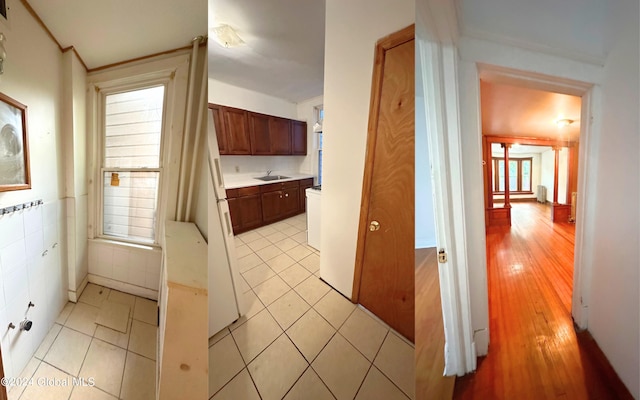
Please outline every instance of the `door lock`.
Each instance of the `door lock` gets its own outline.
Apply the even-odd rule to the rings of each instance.
[[[374,220],[370,224],[369,229],[371,232],[376,231],[380,229],[380,225],[379,222]]]
[[[446,263],[447,261],[447,254],[445,250],[444,249],[440,249],[438,253],[438,262],[441,263]]]

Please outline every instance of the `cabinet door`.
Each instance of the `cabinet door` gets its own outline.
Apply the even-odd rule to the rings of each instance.
[[[223,107],[223,111],[225,126],[227,137],[227,154],[240,155],[251,155],[251,144],[249,132],[248,118],[247,111],[239,109],[227,107]]]
[[[263,221],[262,208],[262,203],[261,196],[258,194],[255,195],[247,196],[239,198],[240,202],[240,207],[242,211],[242,230],[249,230],[261,226]]]
[[[291,155],[291,120],[283,118],[271,117],[269,120],[269,130],[271,149],[271,154],[276,155]]]
[[[283,190],[283,194],[281,214],[282,217],[286,217],[298,214],[299,208],[299,187],[294,187]]]
[[[291,120],[291,129],[292,155],[307,155],[307,126],[306,122]]]
[[[242,220],[242,211],[240,203],[239,198],[231,198],[227,200],[229,208],[230,216],[234,233],[238,233],[242,226],[241,222]]]
[[[305,179],[300,181],[299,200],[299,212],[302,213],[306,211],[306,189],[311,188],[313,185],[313,179],[311,178],[309,179]]]
[[[261,193],[262,204],[262,208],[263,222],[266,223],[276,220],[281,217],[281,206],[283,195],[283,191],[275,191],[271,192]]]
[[[223,115],[223,107],[218,105],[213,104],[209,104],[209,108],[212,113],[217,140],[218,141],[219,153],[222,155],[228,154],[227,132],[226,132]]]
[[[250,112],[249,113],[249,126],[252,149],[252,155],[271,155],[271,147],[269,127],[269,123],[270,117],[266,115]]]

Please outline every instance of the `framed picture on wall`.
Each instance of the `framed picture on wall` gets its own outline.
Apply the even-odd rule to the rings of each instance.
[[[28,143],[27,124],[27,106],[26,106],[4,94],[0,93],[0,192],[5,191],[31,189]]]

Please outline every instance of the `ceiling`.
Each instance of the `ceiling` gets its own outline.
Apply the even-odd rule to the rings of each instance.
[[[122,2],[118,1],[76,0],[53,1],[49,0],[28,0],[28,2],[63,48],[74,46],[86,65],[90,69],[182,47],[190,45],[193,38],[199,35],[206,35],[206,10],[207,5],[205,0],[139,0]]]
[[[606,55],[605,31],[607,16],[607,2],[602,0],[518,0],[457,0],[460,13],[462,34],[503,42],[510,42],[523,47],[528,47],[602,65]]]
[[[568,95],[509,85],[481,80],[481,99],[482,131],[483,135],[542,138],[577,141],[580,133],[581,98],[576,96]],[[569,126],[560,128],[554,121],[566,118],[576,121]]]
[[[246,44],[233,48],[225,48],[213,40],[209,40],[209,77],[233,85],[263,93],[294,102],[299,102],[322,94],[324,78],[324,48],[325,0],[209,0],[209,36],[213,38],[212,28],[225,24],[233,27]]]

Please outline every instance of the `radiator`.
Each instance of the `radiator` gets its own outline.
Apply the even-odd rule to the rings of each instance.
[[[541,203],[546,203],[547,193],[546,187],[542,185],[538,185],[537,188],[537,201]]]
[[[577,196],[577,192],[572,192],[571,199],[571,215],[569,221],[571,222],[575,222],[576,220],[576,216]]]

